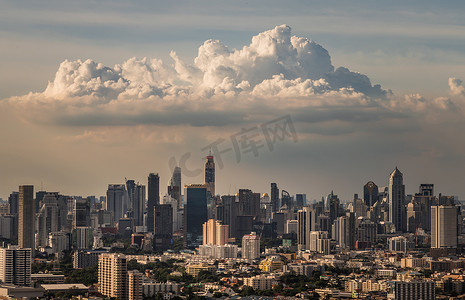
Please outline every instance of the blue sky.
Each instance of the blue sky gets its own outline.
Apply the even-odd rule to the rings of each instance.
[[[255,126],[287,113],[293,115],[300,138],[298,143],[284,143],[273,152],[262,153],[259,157],[247,157],[238,165],[232,157],[226,159],[227,167],[218,172],[219,191],[225,193],[233,187],[251,188],[268,193],[269,182],[274,181],[291,193],[306,192],[310,199],[317,199],[333,189],[347,199],[359,191],[366,181],[373,180],[381,186],[386,185],[389,173],[397,165],[406,176],[408,192],[415,192],[419,183],[434,182],[443,193],[463,196],[461,188],[465,144],[459,137],[465,127],[463,120],[463,86],[456,81],[454,92],[448,83],[450,77],[465,79],[465,2],[459,1],[243,1],[31,1],[0,1],[0,97],[3,146],[0,150],[2,175],[0,179],[0,197],[4,197],[19,184],[45,182],[46,187],[66,193],[104,194],[106,183],[120,183],[126,177],[145,182],[148,172],[160,172],[163,181],[169,181],[168,158],[188,152],[197,153],[197,164],[202,165],[200,149],[220,136],[228,138],[242,127]],[[140,102],[132,102],[128,95],[135,96],[134,87],[117,87],[120,98],[104,95],[100,98],[82,97],[83,89],[77,95],[75,87],[63,81],[66,76],[62,62],[69,60],[68,68],[77,68],[72,62],[90,59],[97,64],[85,64],[95,72],[98,62],[109,68],[126,64],[125,73],[137,72],[143,57],[162,59],[168,68],[157,80],[155,91],[163,90],[161,80],[170,77],[174,64],[169,52],[174,50],[189,71],[200,48],[208,38],[218,40],[232,52],[251,46],[251,38],[282,24],[290,25],[293,36],[311,39],[328,51],[333,67],[342,66],[365,75],[384,90],[393,92],[388,100],[372,99],[366,95],[348,94],[332,89],[321,91],[309,98],[293,97],[304,88],[318,90],[317,83],[294,82],[296,76],[287,74],[271,83],[270,67],[248,69],[244,61],[229,61],[219,67],[238,69],[237,81],[252,71],[270,86],[283,88],[280,95],[290,101],[268,99],[266,87],[252,92],[235,81],[233,89],[247,91],[247,97],[240,94],[190,102],[170,96],[170,103],[154,99],[153,93],[146,97],[138,95]],[[202,84],[211,88],[223,79],[215,67],[206,63],[192,73],[184,72],[188,76],[213,68],[211,78],[204,76]],[[168,83],[174,84],[187,79],[180,75]],[[55,85],[44,93],[50,81]],[[214,44],[210,51],[220,51]],[[190,83],[195,87],[200,77]],[[201,177],[184,180],[199,181]],[[276,59],[287,61],[278,54]],[[87,88],[96,82],[88,81]]]

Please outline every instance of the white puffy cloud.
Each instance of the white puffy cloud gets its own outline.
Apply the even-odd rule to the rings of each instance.
[[[462,80],[455,78],[451,78],[453,77],[449,78],[448,82],[450,90],[450,94],[454,96],[465,96],[465,88],[463,84]]]
[[[373,86],[367,76],[349,71],[347,68],[338,68],[335,72],[329,53],[322,46],[306,38],[292,36],[290,26],[281,25],[252,37],[252,42],[241,49],[231,49],[217,40],[207,40],[200,46],[197,56],[192,64],[185,63],[174,52],[170,53],[173,63],[167,64],[160,59],[132,58],[119,65],[109,67],[90,60],[64,61],[60,66],[53,81],[49,83],[42,95],[50,99],[64,100],[75,97],[91,96],[105,102],[116,99],[146,99],[151,97],[155,99],[171,99],[180,95],[193,99],[218,96],[248,95],[258,97],[299,97],[338,92],[344,93],[361,93],[374,97],[384,97],[385,93],[379,86]]]
[[[217,40],[207,40],[199,47],[198,54],[192,63],[187,63],[180,59],[173,50],[170,54],[172,62],[168,63],[156,58],[131,58],[121,64],[109,67],[90,60],[65,61],[61,63],[54,79],[42,93],[30,93],[25,96],[12,98],[8,101],[23,111],[27,107],[35,106],[29,111],[30,119],[38,122],[77,126],[131,125],[144,124],[173,125],[188,124],[192,126],[223,126],[267,119],[271,115],[279,115],[284,110],[295,115],[304,123],[322,122],[335,120],[345,122],[364,122],[386,118],[405,118],[419,112],[429,114],[461,110],[454,101],[446,97],[429,99],[417,94],[398,96],[373,84],[366,75],[354,72],[344,67],[334,68],[329,53],[320,45],[306,38],[292,36],[290,26],[281,25],[252,37],[251,43],[239,49],[231,49]],[[450,77],[449,84],[451,96],[465,95],[464,88],[461,80]],[[57,113],[50,114],[51,109]]]

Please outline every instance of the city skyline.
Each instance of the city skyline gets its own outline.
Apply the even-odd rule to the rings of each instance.
[[[407,4],[359,1],[319,3],[265,1],[228,3],[182,1],[174,4],[152,2],[130,3],[119,1],[78,5],[50,0],[38,5],[31,1],[2,3],[2,40],[11,47],[1,48],[0,57],[4,71],[0,76],[0,168],[0,197],[5,198],[20,185],[28,184],[69,195],[104,195],[107,184],[123,184],[126,177],[145,184],[148,173],[159,173],[162,194],[172,175],[172,158],[178,162],[188,152],[187,169],[201,169],[210,144],[225,138],[221,147],[235,148],[234,139],[242,130],[255,128],[284,116],[289,116],[295,129],[295,139],[287,138],[270,148],[263,137],[257,152],[244,152],[239,159],[234,150],[222,154],[222,167],[217,163],[215,187],[218,194],[228,194],[243,188],[268,193],[271,181],[292,194],[305,193],[311,201],[333,191],[343,200],[350,200],[354,193],[363,194],[363,185],[372,180],[379,187],[387,186],[390,172],[397,166],[402,170],[407,194],[413,194],[421,183],[434,183],[437,191],[465,199],[462,189],[465,141],[460,138],[465,127],[463,114],[465,110],[464,23],[461,13],[463,6],[461,1],[450,1],[445,5],[432,1],[414,1]],[[183,173],[184,184],[203,182],[202,174]]]

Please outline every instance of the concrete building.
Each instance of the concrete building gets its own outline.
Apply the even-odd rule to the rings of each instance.
[[[242,256],[243,258],[252,260],[260,257],[260,237],[254,232],[252,232],[252,233],[248,235],[244,235],[242,239]]]
[[[395,252],[399,252],[406,253],[407,249],[407,240],[405,237],[401,236],[397,236],[388,239],[388,243],[389,251]]]
[[[93,229],[90,227],[78,227],[73,230],[73,245],[75,249],[88,249],[92,248],[93,240]]]
[[[206,271],[213,272],[217,269],[216,268],[214,265],[202,264],[190,264],[186,266],[186,273],[193,276],[197,276],[198,275],[200,271]]]
[[[132,271],[128,271],[128,299],[131,300],[142,300],[143,298],[142,284],[143,282],[143,274],[136,270],[130,270]]]
[[[199,248],[199,255],[208,257],[216,259],[237,258],[238,249],[237,245],[226,244],[224,245],[200,245]]]
[[[128,284],[127,263],[125,255],[121,254],[113,253],[104,253],[99,256],[98,271],[98,276],[99,292],[103,295],[110,297],[114,297],[119,299],[124,300],[128,299]]]
[[[395,300],[414,300],[418,299],[427,300],[435,300],[435,285],[434,281],[395,281]]]
[[[73,268],[76,269],[81,269],[91,267],[98,264],[99,260],[99,255],[106,252],[100,251],[75,251],[73,254]]]
[[[2,283],[18,285],[19,286],[29,286],[31,283],[31,272],[32,250],[29,248],[22,248],[15,246],[10,245],[6,248],[0,248],[0,280]]]
[[[71,241],[70,238],[70,234],[63,232],[50,232],[48,238],[48,245],[52,248],[52,252],[55,253],[59,253],[65,251],[70,250]]]
[[[458,224],[458,207],[454,206],[431,206],[431,248],[457,248]]]
[[[324,254],[329,254],[330,252],[330,241],[328,237],[328,233],[325,231],[311,231],[310,234],[310,251],[311,251]]]
[[[251,287],[255,290],[271,290],[275,281],[275,277],[273,276],[258,275],[248,278],[243,278],[244,285]]]
[[[168,294],[166,293],[173,294],[179,294],[181,285],[179,283],[173,282],[159,283],[151,282],[147,282],[149,283],[144,283],[142,284],[143,294],[145,297],[151,297],[159,293]]]
[[[203,245],[226,245],[229,241],[229,225],[224,225],[218,220],[211,219],[203,224]]]

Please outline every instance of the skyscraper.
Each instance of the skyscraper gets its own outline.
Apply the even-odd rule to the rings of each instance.
[[[276,183],[271,183],[271,191],[270,195],[271,199],[272,211],[275,212],[279,210],[279,204],[280,206],[279,199],[279,190]]]
[[[109,184],[107,192],[107,210],[113,212],[114,220],[116,222],[123,217],[126,212],[127,208],[127,194],[126,189],[124,184]]]
[[[99,255],[98,270],[98,280],[99,292],[103,295],[119,299],[124,300],[128,299],[128,286],[127,263],[125,255],[121,254],[113,253],[103,253]]]
[[[340,201],[337,195],[334,195],[333,191],[330,192],[332,193],[328,196],[329,200],[329,211],[330,213],[329,215],[330,227],[334,220],[338,218],[340,213]]]
[[[10,214],[18,214],[19,200],[19,193],[17,192],[13,192],[8,196],[9,210]]]
[[[431,248],[456,248],[457,244],[458,218],[457,220],[458,212],[458,207],[454,206],[431,206]]]
[[[154,207],[155,205],[160,203],[159,188],[159,175],[154,173],[150,173],[148,177],[148,188],[147,217],[147,231],[149,232],[153,232],[154,230]]]
[[[310,248],[310,232],[312,229],[312,219],[311,221],[312,216],[311,211],[309,207],[303,207],[302,209],[297,212],[298,228],[298,249],[301,250],[309,250]]]
[[[205,183],[207,190],[207,197],[213,197],[216,195],[215,192],[215,169],[214,156],[210,155],[206,157],[205,168]]]
[[[282,190],[281,195],[281,207],[285,206],[288,208],[286,209],[291,209],[293,207],[292,200],[291,196],[290,195],[286,190]]]
[[[20,248],[30,248],[32,252],[32,255],[34,255],[35,245],[35,241],[34,237],[35,231],[35,206],[33,196],[33,191],[34,187],[31,185],[20,185],[19,188],[19,208],[18,231],[18,244]]]
[[[48,193],[43,197],[41,209],[39,210],[37,226],[38,238],[38,246],[47,246],[49,233],[59,231],[59,218],[58,197],[58,193]]]
[[[145,185],[136,184],[133,180],[127,180],[126,184],[127,188],[131,212],[131,216],[134,220],[134,226],[142,226],[143,222],[145,207]]]
[[[243,236],[242,241],[242,258],[251,260],[256,259],[260,257],[260,236],[259,236],[254,232],[249,233],[251,234],[245,235]]]
[[[173,230],[173,207],[169,204],[158,204],[154,206],[154,249],[158,251],[159,250],[166,250],[171,246]]]
[[[406,222],[405,199],[405,186],[403,183],[403,174],[396,168],[391,174],[389,182],[389,221],[395,225],[397,231],[406,231]]]
[[[184,225],[185,237],[188,245],[199,245],[202,243],[203,225],[207,220],[207,186],[203,184],[192,184],[185,187],[186,204],[184,209],[185,221]]]
[[[90,200],[86,198],[87,199],[75,199],[73,218],[73,228],[90,226]]]
[[[364,189],[364,201],[366,205],[370,208],[375,203],[378,201],[378,196],[379,192],[378,187],[373,181],[369,181],[369,182],[365,184]]]
[[[177,200],[177,209],[181,208],[182,204],[181,189],[182,189],[181,180],[181,168],[179,167],[175,167],[168,188],[168,193],[172,198]]]

